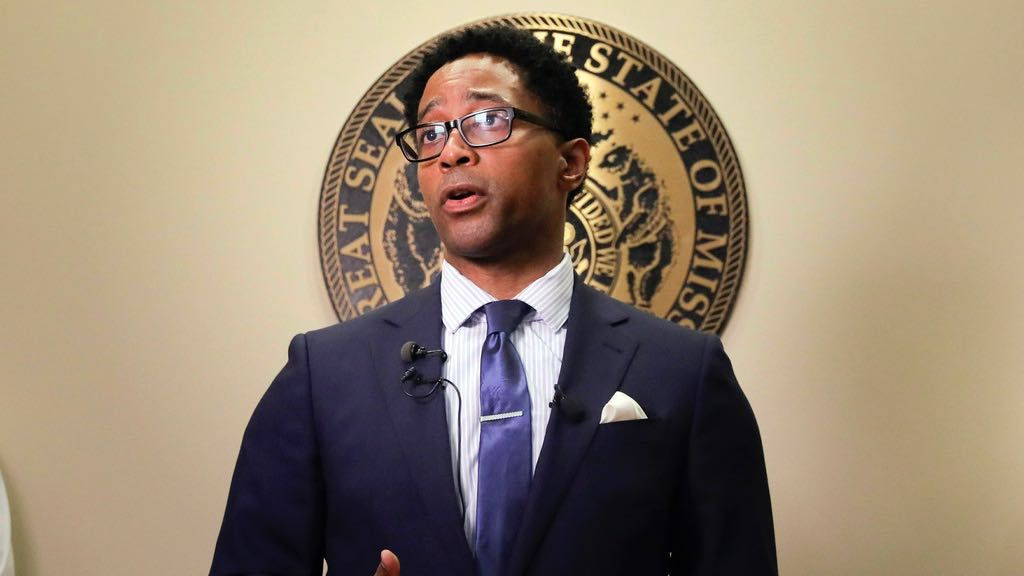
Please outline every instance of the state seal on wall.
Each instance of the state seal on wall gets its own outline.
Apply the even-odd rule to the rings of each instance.
[[[480,20],[463,27],[509,25],[526,29],[564,55],[574,66],[594,105],[594,143],[586,187],[571,202],[563,239],[576,271],[590,286],[666,319],[696,329],[721,333],[738,296],[747,250],[748,211],[743,177],[729,137],[706,98],[680,69],[656,51],[631,36],[606,25],[578,17],[544,13],[524,13]],[[405,127],[402,104],[396,96],[437,36],[408,53],[369,88],[344,125],[334,147],[324,177],[319,206],[319,244],[324,279],[338,318],[344,321],[429,284],[439,274],[444,251],[418,189],[415,165],[407,162],[393,142],[395,133]]]

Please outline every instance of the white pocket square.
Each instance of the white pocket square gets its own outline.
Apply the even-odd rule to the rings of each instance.
[[[600,424],[615,422],[648,419],[644,411],[635,400],[620,391],[616,391],[608,402],[603,408],[601,414]]]

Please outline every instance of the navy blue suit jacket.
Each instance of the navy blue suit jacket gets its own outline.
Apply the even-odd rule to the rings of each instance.
[[[562,389],[584,405],[584,420],[575,423],[555,409],[549,421],[508,575],[756,575],[777,573],[771,509],[761,442],[754,416],[717,337],[681,328],[598,293],[576,279],[559,382]],[[408,365],[400,359],[400,347],[410,339],[431,348],[440,347],[442,332],[439,286],[435,284],[394,303],[338,325],[293,338],[287,364],[260,401],[245,432],[211,569],[214,575],[262,574],[320,576],[324,556],[332,574],[372,576],[383,547],[398,553],[404,576],[478,576],[464,533],[453,476],[444,402],[440,393],[421,401],[405,396],[399,382]],[[641,404],[649,419],[598,425],[601,409],[618,389]],[[441,374],[437,358],[417,361],[423,375]]]

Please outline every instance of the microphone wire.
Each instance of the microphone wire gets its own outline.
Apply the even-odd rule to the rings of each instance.
[[[410,368],[402,380],[404,394],[415,400],[424,400],[434,395],[439,388],[443,389],[450,384],[456,395],[457,402],[456,421],[456,443],[455,466],[454,474],[462,523],[465,524],[466,506],[460,471],[461,467],[462,446],[461,427],[462,402],[461,391],[451,380],[441,377],[433,381],[425,381],[419,371],[414,368]],[[426,394],[419,396],[405,389],[404,384],[408,380],[413,380],[412,386],[434,384]]]
[[[453,387],[456,393],[457,399],[456,440],[455,476],[462,522],[465,525],[466,508],[461,478],[461,447],[462,443],[461,432],[461,424],[462,402],[461,393],[457,386],[446,378],[440,379]]]

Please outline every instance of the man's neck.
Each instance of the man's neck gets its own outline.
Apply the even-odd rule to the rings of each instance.
[[[542,257],[534,257],[524,262],[511,262],[507,260],[499,262],[491,262],[446,256],[447,262],[464,276],[496,299],[511,299],[536,280],[546,274],[561,261],[562,251]]]

